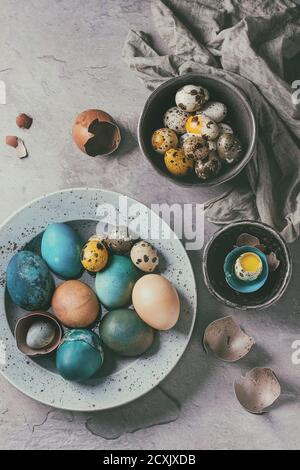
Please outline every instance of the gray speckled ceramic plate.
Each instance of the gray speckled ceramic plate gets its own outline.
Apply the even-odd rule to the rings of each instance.
[[[108,203],[118,208],[119,194],[105,190],[86,188],[79,188],[54,193],[38,199],[27,205],[9,218],[0,228],[0,300],[1,306],[0,329],[1,352],[6,354],[0,354],[0,369],[3,375],[16,387],[29,396],[48,405],[69,410],[87,411],[108,409],[130,402],[151,390],[172,370],[182,355],[190,339],[196,315],[196,287],[191,264],[183,246],[177,238],[153,240],[150,235],[146,238],[157,247],[162,259],[160,272],[173,283],[178,291],[181,303],[180,319],[172,330],[157,333],[155,341],[150,350],[140,357],[133,359],[122,359],[112,354],[107,354],[104,364],[98,376],[83,384],[67,382],[56,372],[54,354],[34,360],[23,355],[16,348],[13,332],[16,320],[25,313],[11,302],[6,290],[5,275],[7,264],[15,252],[25,247],[38,252],[41,234],[48,224],[54,222],[68,222],[86,238],[95,232],[97,222],[96,209],[99,204]],[[167,229],[167,225],[148,208],[127,197],[127,203],[129,207],[133,204],[139,204],[140,214]],[[81,279],[93,286],[95,279],[86,272]],[[56,279],[57,284],[63,281]]]

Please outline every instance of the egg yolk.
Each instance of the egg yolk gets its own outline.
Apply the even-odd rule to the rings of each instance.
[[[258,255],[248,252],[250,253],[246,253],[240,257],[240,264],[243,270],[247,272],[254,273],[260,270],[262,264],[261,260]]]

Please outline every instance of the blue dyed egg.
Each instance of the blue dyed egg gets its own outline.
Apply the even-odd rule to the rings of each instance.
[[[142,320],[136,312],[133,309],[121,308],[119,309],[113,310],[106,314],[101,322],[99,329],[100,336],[104,344],[116,353],[126,356],[137,356],[143,353],[152,345],[154,337],[154,330]]]
[[[100,337],[91,330],[77,329],[75,330],[71,330],[66,333],[61,344],[58,349],[56,355],[56,365],[59,372],[65,380],[76,381],[84,381],[90,378],[99,370],[103,363],[103,351],[100,342]]]
[[[48,226],[43,235],[41,246],[41,253],[43,258],[47,263],[50,269],[61,278],[66,279],[75,279],[81,276],[83,270],[80,258],[80,254],[84,243],[80,237],[69,225],[62,223],[55,223]]]
[[[113,309],[129,305],[131,302],[131,296],[134,285],[141,275],[139,270],[135,267],[129,258],[119,255],[113,255],[107,268],[96,275],[95,287],[96,293],[102,304],[109,309]]]
[[[46,310],[49,308],[54,289],[54,281],[46,263],[41,257],[29,251],[21,251],[13,256],[8,265],[6,277],[7,281],[7,288],[13,302],[22,308],[29,311],[42,310]]]

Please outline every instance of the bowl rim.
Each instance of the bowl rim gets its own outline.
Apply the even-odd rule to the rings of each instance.
[[[228,224],[216,231],[204,247],[202,266],[202,271],[205,285],[210,293],[219,301],[230,307],[241,310],[259,310],[267,308],[279,301],[283,295],[290,281],[292,273],[292,261],[290,252],[284,239],[276,230],[266,223],[250,220],[241,220]],[[272,298],[261,304],[255,305],[241,305],[227,299],[218,293],[211,285],[207,269],[207,263],[208,253],[212,244],[219,236],[230,228],[240,226],[250,225],[258,227],[265,230],[273,235],[280,243],[285,257],[287,261],[287,269],[281,286],[276,295],[276,299]]]
[[[207,73],[191,72],[168,79],[156,88],[148,97],[145,103],[138,120],[137,133],[139,146],[143,154],[150,163],[151,165],[158,173],[179,185],[189,187],[211,187],[218,186],[231,180],[237,176],[242,171],[252,158],[254,156],[257,139],[257,128],[254,114],[248,99],[242,90],[235,86],[225,79]],[[208,78],[224,84],[234,92],[244,104],[248,111],[253,130],[249,147],[242,160],[234,167],[232,167],[232,172],[226,176],[226,172],[218,182],[214,179],[208,181],[190,182],[181,180],[162,170],[155,165],[152,160],[147,154],[146,146],[142,134],[142,125],[144,122],[148,106],[159,93],[170,84],[183,79],[194,78],[193,77],[202,78]]]

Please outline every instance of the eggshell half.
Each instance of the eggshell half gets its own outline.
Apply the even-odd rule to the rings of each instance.
[[[180,303],[178,293],[169,280],[162,276],[157,274],[148,274],[139,279],[136,283],[133,289],[132,296],[133,306],[140,317],[148,324],[154,328],[160,330],[167,330],[173,327],[178,321],[180,310]]]

